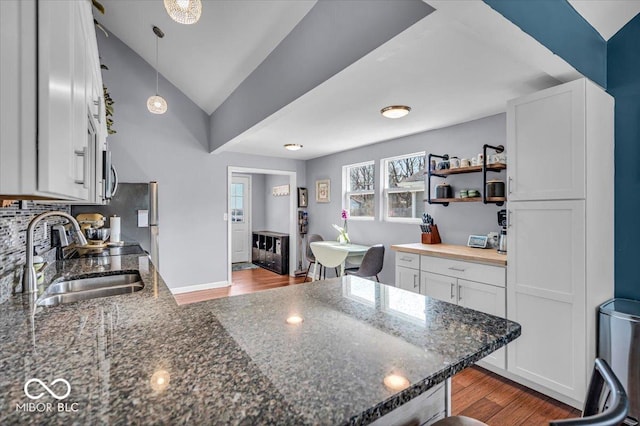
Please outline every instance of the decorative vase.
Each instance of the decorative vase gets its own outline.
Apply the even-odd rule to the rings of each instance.
[[[347,245],[346,244],[350,243],[350,241],[347,233],[346,232],[344,233],[340,233],[338,237],[338,243]]]

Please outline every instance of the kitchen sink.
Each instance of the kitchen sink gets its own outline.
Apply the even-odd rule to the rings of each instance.
[[[126,272],[126,273],[101,276],[96,276],[80,278],[57,282],[50,285],[47,289],[38,299],[36,303],[39,306],[55,306],[83,300],[133,293],[141,290],[145,287],[138,272]]]

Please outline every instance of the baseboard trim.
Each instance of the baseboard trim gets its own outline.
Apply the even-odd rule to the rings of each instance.
[[[229,286],[229,283],[226,281],[221,281],[215,282],[186,286],[173,288],[170,288],[171,293],[175,295],[176,294],[180,294],[211,289],[220,288]]]
[[[579,410],[583,410],[584,406],[583,401],[579,401],[548,388],[544,386],[540,385],[520,376],[505,370],[486,363],[482,363],[481,367],[492,372],[524,386],[528,388],[548,396],[567,405],[569,405]]]

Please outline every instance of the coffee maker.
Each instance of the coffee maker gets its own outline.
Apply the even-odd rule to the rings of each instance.
[[[502,227],[499,235],[498,246],[497,252],[501,254],[507,254],[507,214],[505,208],[497,212],[498,220],[498,225]]]

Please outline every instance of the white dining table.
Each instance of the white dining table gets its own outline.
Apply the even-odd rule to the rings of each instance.
[[[319,262],[322,266],[334,268],[340,265],[340,276],[344,275],[345,265],[348,260],[350,264],[360,265],[365,254],[370,247],[368,246],[350,243],[345,244],[334,241],[319,241],[310,243],[310,247],[316,260],[313,267],[313,272],[311,276],[312,281],[316,280],[317,267]]]

